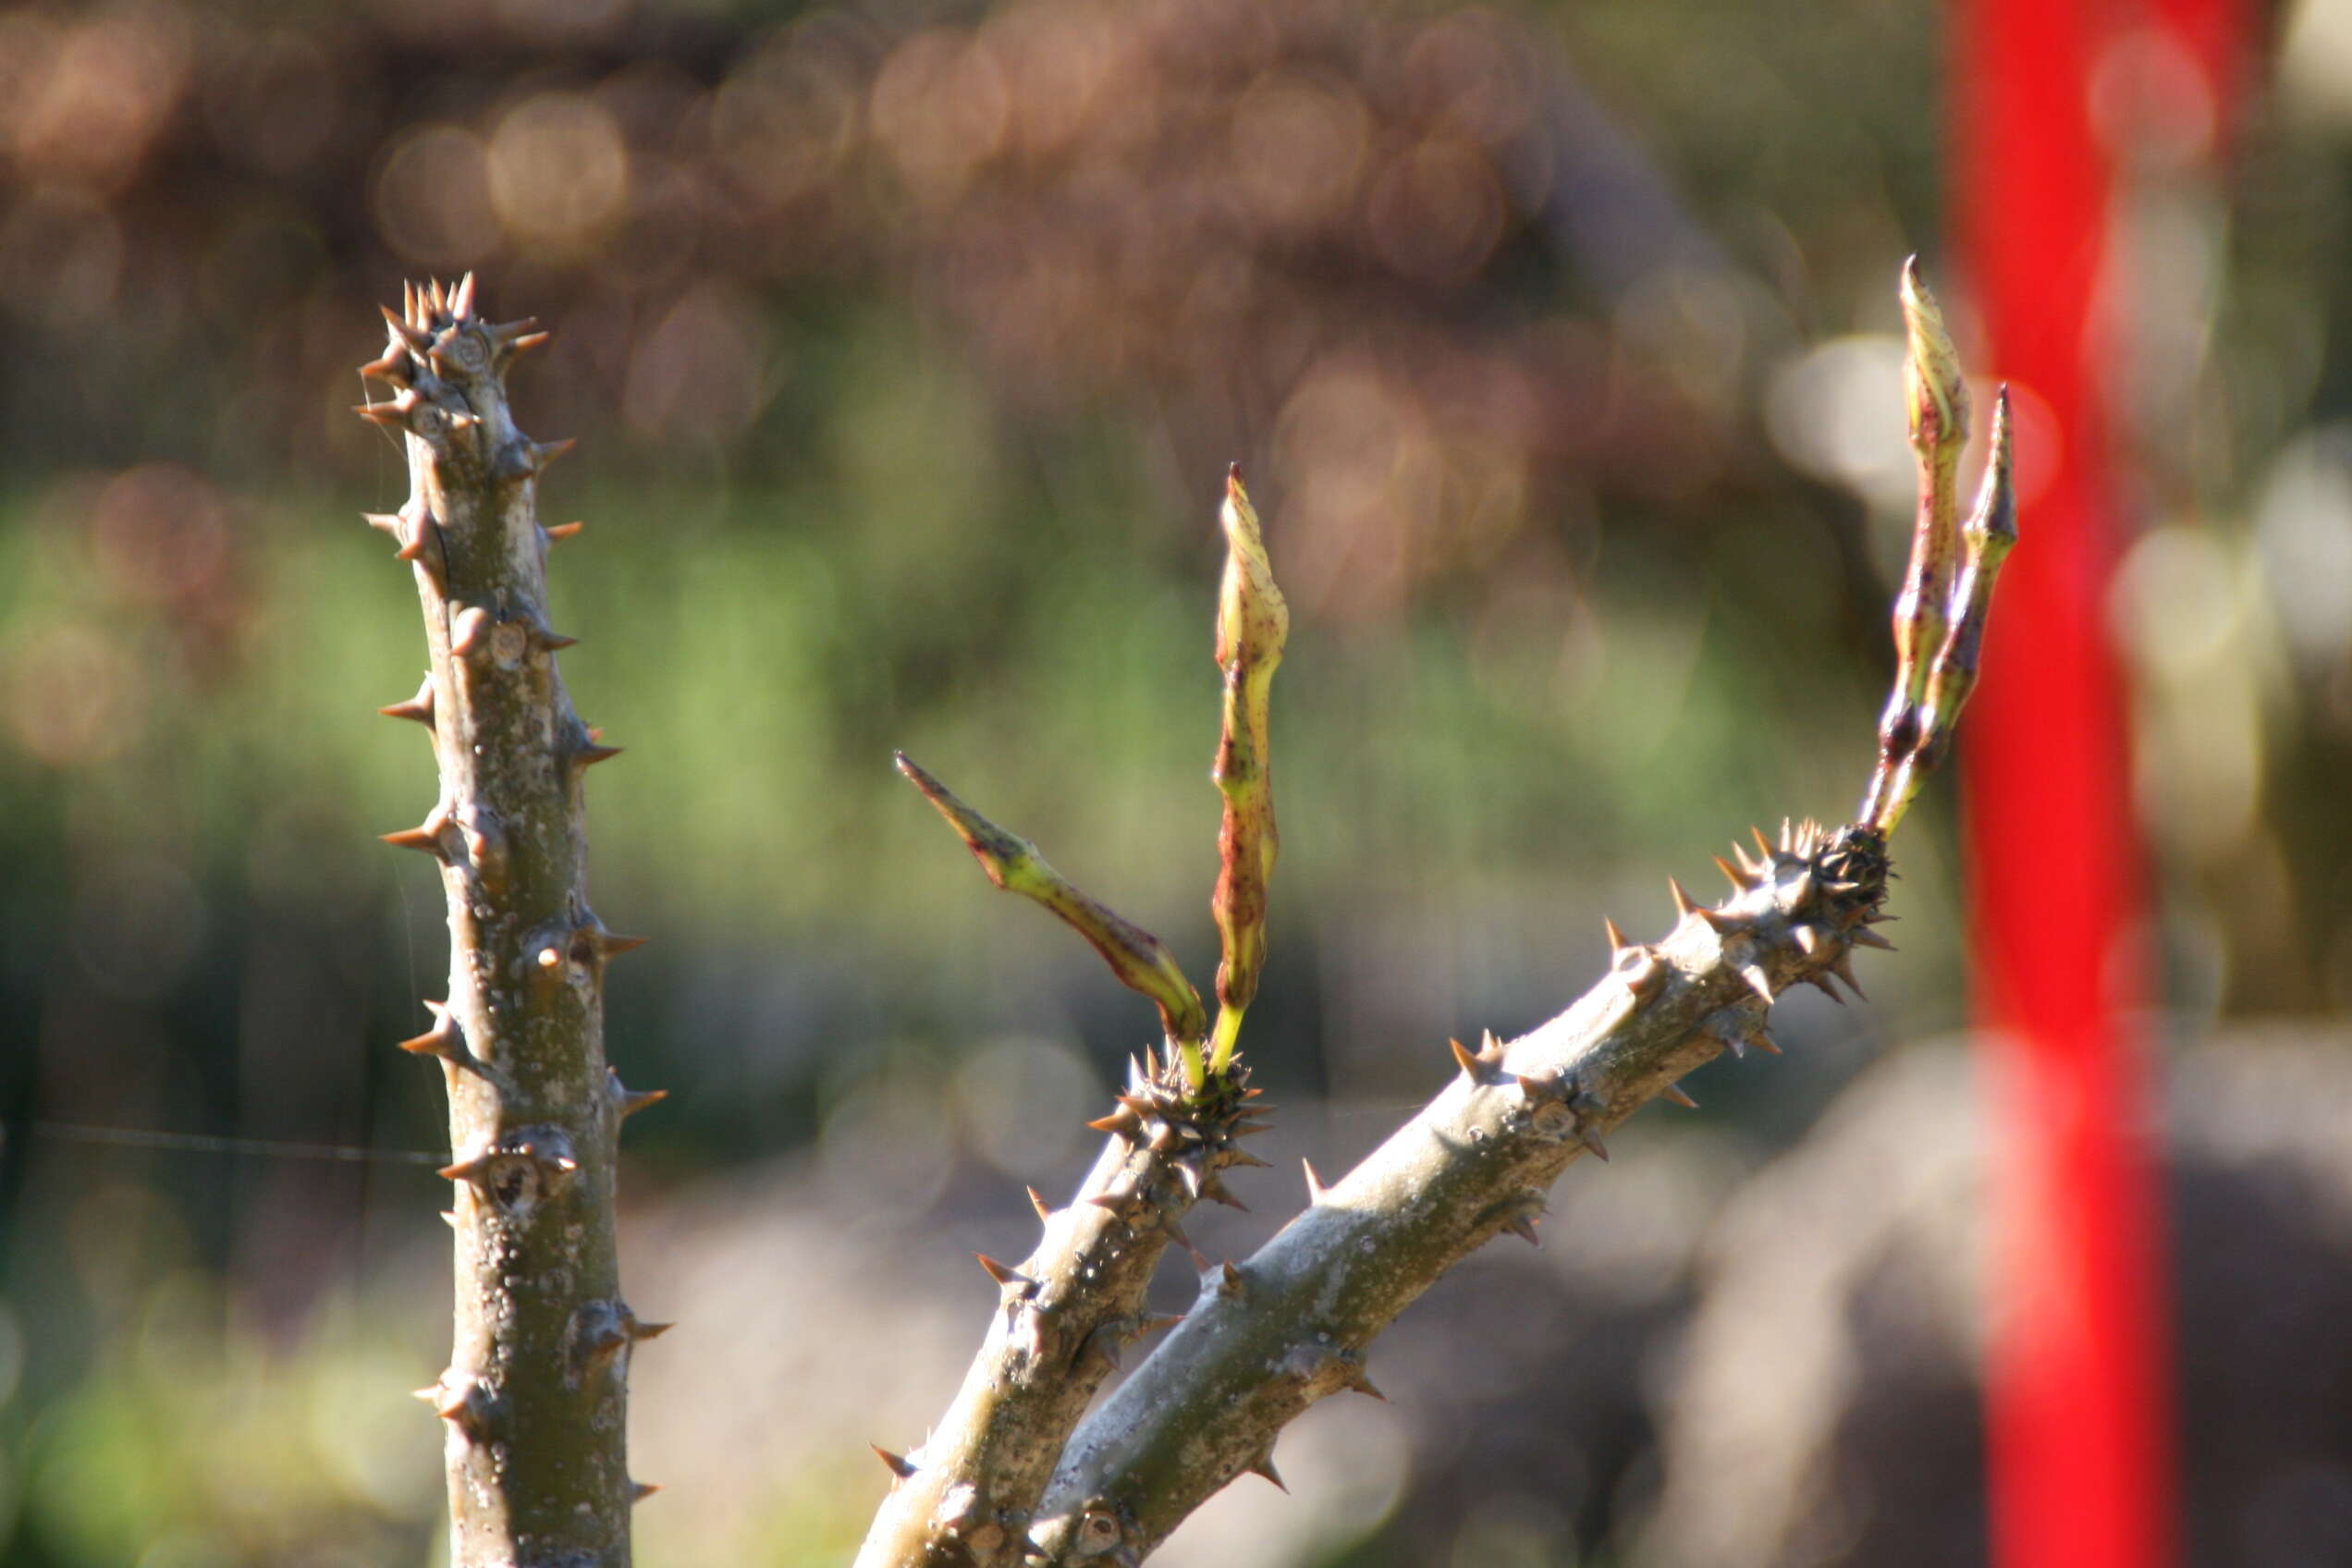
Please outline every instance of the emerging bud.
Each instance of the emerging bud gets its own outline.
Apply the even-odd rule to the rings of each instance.
[[[904,753],[896,754],[896,766],[961,836],[994,886],[1037,901],[1082,936],[1102,955],[1118,980],[1156,1002],[1168,1037],[1194,1055],[1207,1028],[1206,1011],[1196,991],[1161,941],[1084,893],[1045,861],[1033,844],[1001,828],[968,806]]]
[[[1956,518],[1957,463],[1967,426],[1967,399],[1955,351],[1915,262],[1905,264],[1902,293],[1910,342],[1906,386],[1910,430],[1920,474],[1918,512],[1908,571],[1893,619],[1899,668],[1880,727],[1880,757],[1857,819],[1881,836],[1893,833],[1924,780],[1948,751],[1961,709],[1976,685],[1991,601],[2003,562],[2017,537],[2012,464],[2012,428],[2006,386],[1996,404],[1986,472],[1964,533]]]
[[[1222,949],[1217,986],[1220,1008],[1210,1072],[1222,1072],[1230,1062],[1243,1012],[1254,998],[1265,961],[1268,888],[1280,849],[1268,768],[1268,718],[1271,679],[1280,660],[1290,624],[1287,606],[1272,574],[1257,518],[1235,466],[1230,472],[1219,520],[1229,545],[1216,626],[1215,656],[1226,679],[1221,729],[1212,777],[1223,796],[1219,874],[1211,903]]]

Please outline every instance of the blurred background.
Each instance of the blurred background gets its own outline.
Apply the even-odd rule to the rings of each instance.
[[[1297,1206],[1295,1157],[1341,1170],[1444,1081],[1447,1035],[1529,1028],[1599,974],[1605,913],[1642,937],[1752,821],[1847,813],[1868,773],[1909,502],[1894,280],[1919,251],[1969,349],[1966,285],[1944,265],[1942,16],[1925,0],[1611,0],[1496,6],[1329,0],[886,0],[833,7],[702,0],[152,0],[0,11],[0,1546],[37,1568],[412,1563],[442,1554],[438,1429],[405,1394],[443,1365],[447,1281],[438,1086],[398,1051],[447,969],[434,868],[376,843],[435,797],[427,747],[369,710],[409,694],[424,660],[408,575],[358,518],[406,496],[400,452],[349,411],[403,278],[477,268],[490,315],[538,315],[557,335],[514,378],[524,428],[582,442],[542,489],[546,521],[587,521],[552,568],[567,683],[628,756],[590,781],[597,908],[655,943],[613,974],[609,1050],[629,1082],[672,1092],[627,1140],[623,1266],[638,1309],[682,1326],[639,1362],[633,1446],[646,1562],[844,1562],[888,1477],[864,1446],[911,1447],[950,1392],[994,1296],[967,1254],[1027,1250],[1028,1200],[1075,1182],[1109,1077],[1153,1018],[1046,915],[996,896],[888,762],[900,746],[1211,977],[1214,505],[1229,459],[1246,469],[1295,618],[1273,720],[1282,839],[1268,974],[1243,1046],[1284,1114],[1243,1199],[1192,1227],[1212,1256],[1251,1248]],[[2140,341],[2119,432],[2136,523],[2108,610],[2130,672],[2160,992],[2189,1562],[2352,1563],[2352,0],[2318,0],[2257,18],[2260,90],[2225,165],[2160,52],[2116,50],[2100,103],[2136,129],[2127,213]],[[1720,1063],[1561,1186],[1544,1251],[1490,1249],[1430,1294],[1373,1354],[1390,1402],[1319,1407],[1282,1440],[1289,1499],[1247,1476],[1170,1544],[1169,1562],[1310,1564],[1977,1563],[1986,1553],[1976,1393],[1979,1171],[1950,778],[1905,829],[1900,937],[1847,1011],[1808,991],[1775,1010],[1785,1058]]]

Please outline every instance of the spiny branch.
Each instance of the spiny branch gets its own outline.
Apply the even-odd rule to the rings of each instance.
[[[616,1148],[620,1120],[662,1096],[628,1092],[606,1065],[602,1033],[605,965],[637,941],[609,933],[587,904],[582,771],[612,754],[573,713],[554,655],[573,642],[548,625],[545,555],[552,535],[536,521],[536,476],[570,445],[533,443],[514,426],[502,377],[515,357],[546,339],[530,322],[494,325],[476,314],[472,276],[452,288],[409,286],[399,312],[386,311],[388,346],[362,373],[397,391],[356,411],[403,439],[412,490],[399,512],[367,517],[410,566],[422,603],[431,668],[415,696],[378,710],[429,730],[440,769],[440,797],[420,826],[384,838],[435,858],[445,885],[452,945],[448,1000],[426,1002],[434,1024],[400,1048],[438,1061],[449,1099],[452,1159],[440,1174],[456,1184],[456,1328],[449,1367],[419,1395],[444,1419],[454,1568],[560,1562],[626,1568],[631,1504],[645,1491],[626,1472],[626,1380],[632,1347],[668,1326],[642,1323],[619,1295],[614,1219]]]

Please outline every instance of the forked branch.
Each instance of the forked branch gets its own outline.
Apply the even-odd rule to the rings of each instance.
[[[1365,1366],[1372,1339],[1453,1264],[1501,1231],[1533,1240],[1550,1183],[1654,1096],[1691,1103],[1677,1080],[1728,1050],[1774,1049],[1765,1027],[1771,1002],[1794,984],[1854,989],[1853,949],[1891,946],[1876,933],[1889,882],[1888,840],[1921,784],[1943,755],[1974,679],[1994,581],[2015,534],[2005,393],[1997,408],[1984,487],[1964,529],[1954,497],[1967,408],[1957,357],[1915,267],[1903,283],[1911,336],[1910,425],[1921,469],[1920,519],[1895,621],[1898,668],[1862,810],[1848,827],[1791,826],[1718,863],[1733,885],[1723,902],[1704,905],[1670,882],[1677,920],[1657,941],[1630,943],[1611,922],[1609,973],[1568,1011],[1519,1039],[1452,1047],[1454,1074],[1430,1104],[1345,1177],[1327,1187],[1309,1175],[1308,1207],[1248,1260],[1204,1269],[1197,1303],[1144,1365],[1071,1435],[1031,1519],[1008,1490],[987,1491],[987,1421],[968,1419],[977,1390],[1011,1386],[985,1349],[948,1424],[896,1488],[860,1563],[1139,1563],[1199,1504],[1245,1471],[1273,1475],[1272,1445],[1287,1422],[1329,1393],[1374,1390]],[[1250,868],[1271,864],[1271,803],[1262,800],[1263,706],[1250,702],[1250,677],[1271,660],[1231,659],[1224,626],[1247,624],[1233,596],[1236,579],[1279,608],[1252,513],[1238,530],[1228,504],[1231,564],[1219,645],[1229,693],[1219,778],[1229,800],[1218,916],[1251,909]],[[1181,1146],[1194,1076],[1162,1072],[1159,1095],[1125,1103],[1086,1194],[1163,1144]],[[1228,936],[1219,1001],[1236,1015],[1256,986],[1253,950]],[[942,1527],[974,1488],[1000,1510],[958,1535]],[[932,1528],[879,1537],[921,1485]],[[1084,1265],[1049,1243],[1021,1273],[1029,1283]],[[1027,1429],[1023,1495],[1050,1429]],[[993,1348],[1019,1320],[1008,1285],[1008,1308],[989,1333]],[[1206,1090],[1219,1092],[1221,1049],[1208,1060]]]

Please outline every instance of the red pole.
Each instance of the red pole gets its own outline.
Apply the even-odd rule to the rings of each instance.
[[[1954,132],[1961,251],[1989,341],[1991,373],[2015,384],[2019,405],[2020,542],[2004,578],[1964,747],[1978,1011],[1989,1030],[1990,1153],[1996,1174],[1988,1410],[1993,1561],[2003,1568],[2162,1568],[2174,1550],[2167,1323],[2145,1048],[2135,1021],[2148,995],[2144,894],[2127,765],[2125,694],[2104,614],[2121,522],[2109,459],[2108,333],[2122,322],[2110,288],[2113,169],[2091,113],[2100,53],[2115,38],[2113,8],[2088,0],[1960,0]]]

